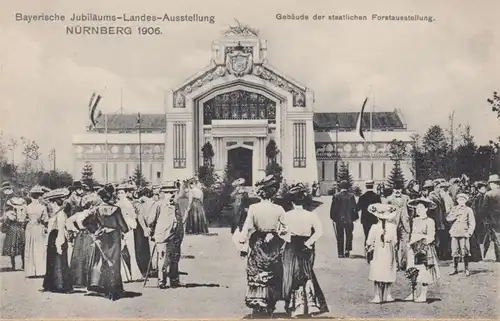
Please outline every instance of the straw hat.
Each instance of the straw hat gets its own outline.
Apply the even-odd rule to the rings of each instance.
[[[18,197],[13,197],[7,201],[6,204],[11,206],[13,207],[17,207],[26,205],[26,200],[22,198]]]
[[[52,201],[54,200],[68,197],[70,194],[70,190],[66,188],[58,188],[60,189],[55,189],[44,194],[43,199],[47,200],[48,201]]]
[[[397,210],[395,206],[389,204],[375,203],[376,204],[372,204],[368,207],[368,211],[372,214],[378,218],[382,220],[390,220],[395,218],[397,214]]]
[[[232,182],[232,186],[235,187],[243,185],[245,183],[245,179],[243,178],[240,178],[236,179],[236,180]]]
[[[460,194],[457,194],[456,198],[458,201],[458,198],[464,198],[466,202],[467,201],[469,200],[469,196],[467,194],[463,193],[458,193]]]
[[[46,192],[41,186],[37,185],[36,185],[30,190],[30,194],[44,194]]]
[[[408,206],[411,207],[415,208],[419,204],[423,204],[426,208],[430,209],[434,209],[436,208],[436,204],[430,200],[426,198],[419,198],[417,199],[411,200],[408,202]]]
[[[432,180],[426,180],[424,183],[423,188],[433,188],[434,186],[434,184]]]
[[[488,183],[500,183],[500,178],[498,174],[494,174],[489,176]]]

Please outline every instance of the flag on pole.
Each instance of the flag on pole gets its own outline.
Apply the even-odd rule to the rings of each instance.
[[[368,96],[364,101],[362,106],[361,111],[358,117],[356,127],[356,131],[363,140],[366,141],[363,130],[362,121],[364,113],[364,111],[368,98]]]
[[[100,101],[102,97],[101,95],[97,95],[93,93],[90,100],[89,105],[89,116],[92,128],[93,127],[95,127],[98,122],[100,117],[101,117],[102,113],[100,109],[98,110],[97,108]]]

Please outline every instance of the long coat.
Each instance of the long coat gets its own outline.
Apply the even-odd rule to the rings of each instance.
[[[120,295],[123,291],[123,286],[121,274],[121,251],[122,233],[128,232],[128,226],[123,216],[119,207],[107,204],[103,204],[95,208],[90,216],[85,219],[83,223],[87,229],[95,235],[97,239],[93,249],[90,266],[91,271],[88,289],[91,291],[101,292],[115,297]]]
[[[346,224],[350,224],[359,218],[357,210],[355,195],[345,190],[343,190],[336,194],[332,198],[332,202],[330,212],[330,216],[332,220],[336,223],[342,222]]]

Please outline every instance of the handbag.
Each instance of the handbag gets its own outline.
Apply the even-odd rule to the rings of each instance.
[[[367,251],[366,256],[367,263],[370,264],[373,259],[374,254],[374,250],[372,249],[371,249]]]

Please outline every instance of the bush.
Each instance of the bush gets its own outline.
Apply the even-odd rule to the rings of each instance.
[[[358,186],[356,186],[353,188],[353,192],[355,196],[361,196],[362,192],[361,188]]]

